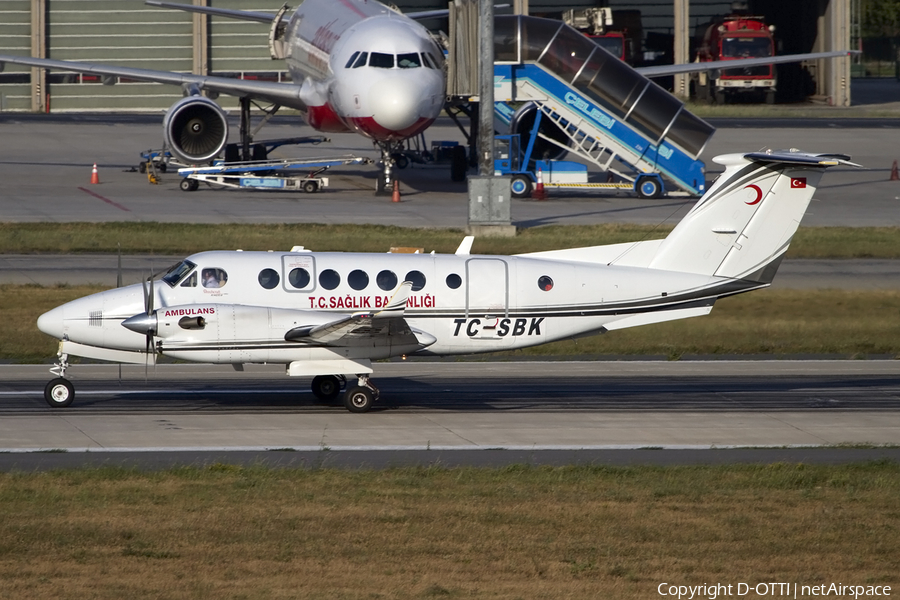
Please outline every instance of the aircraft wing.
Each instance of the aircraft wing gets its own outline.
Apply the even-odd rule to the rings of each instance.
[[[278,16],[275,14],[266,13],[251,11],[234,10],[205,6],[199,6],[167,2],[159,0],[145,0],[146,5],[156,6],[160,7],[225,17],[258,22],[263,23],[270,23]]]
[[[4,63],[18,64],[51,70],[68,71],[176,85],[201,89],[234,96],[256,98],[288,107],[304,110],[308,104],[302,98],[301,86],[283,83],[250,80],[145,69],[113,66],[108,65],[8,55],[0,55],[0,72]]]
[[[699,72],[721,69],[751,67],[796,62],[819,59],[849,56],[859,53],[857,51],[831,51],[825,52],[787,55],[768,57],[689,63],[685,64],[644,67],[634,68],[642,75],[649,78],[676,74]]]
[[[304,341],[318,345],[342,347],[349,346],[376,346],[420,343],[423,347],[435,342],[434,336],[411,330],[403,316],[412,285],[409,281],[402,283],[386,306],[377,312],[360,312],[345,316],[323,324],[312,326],[302,326],[291,329],[284,336],[286,341]]]

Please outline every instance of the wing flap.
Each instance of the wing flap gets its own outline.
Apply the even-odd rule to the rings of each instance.
[[[408,280],[400,285],[387,305],[377,312],[370,311],[353,313],[330,322],[317,325],[296,327],[288,331],[284,336],[286,341],[306,341],[312,344],[331,346],[400,346],[416,345],[422,347],[432,344],[436,340],[431,336],[423,332],[413,330],[405,320],[404,314],[412,285]]]

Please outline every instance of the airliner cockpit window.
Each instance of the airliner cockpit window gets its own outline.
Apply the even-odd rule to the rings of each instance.
[[[389,69],[394,67],[394,55],[374,52],[370,56],[369,66],[379,68],[387,68]]]
[[[365,66],[367,62],[368,56],[368,52],[361,52],[355,62],[352,66],[352,68],[359,68]]]
[[[224,270],[217,268],[203,268],[201,274],[201,280],[204,288],[219,288],[224,287],[227,282],[228,277],[226,272]]]
[[[175,287],[179,281],[189,273],[197,265],[187,260],[180,262],[169,269],[162,279],[165,282],[171,287]]]
[[[345,66],[345,68],[351,68],[354,62],[360,54],[358,50],[351,55]]]
[[[440,68],[437,66],[438,62],[435,58],[428,53],[423,53],[422,55],[425,65],[430,68],[437,70]]]
[[[397,66],[404,69],[421,67],[421,60],[418,53],[397,54]]]

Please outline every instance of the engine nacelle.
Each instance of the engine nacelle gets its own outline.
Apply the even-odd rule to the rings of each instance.
[[[538,112],[538,107],[532,101],[524,104],[515,112],[510,120],[510,134],[520,134],[521,150],[524,151]],[[535,141],[531,156],[531,160],[560,160],[567,154],[568,150],[539,137]],[[542,116],[538,133],[557,141],[564,146],[568,146],[570,140],[562,130],[546,116]]]
[[[177,101],[166,113],[163,124],[167,149],[181,161],[190,164],[204,163],[216,157],[224,148],[227,142],[229,128],[225,112],[211,99],[201,96],[190,96]]]

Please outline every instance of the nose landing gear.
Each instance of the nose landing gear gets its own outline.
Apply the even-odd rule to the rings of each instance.
[[[377,178],[375,196],[391,196],[393,192],[394,180],[393,173],[394,159],[392,155],[396,154],[402,147],[402,143],[392,142],[377,143],[382,154],[380,163],[382,167],[382,172]]]
[[[75,394],[74,387],[68,380],[64,378],[65,372],[69,365],[67,361],[67,354],[60,354],[59,361],[49,371],[57,376],[46,385],[44,392],[45,401],[52,407],[62,408],[70,406],[74,400]]]

